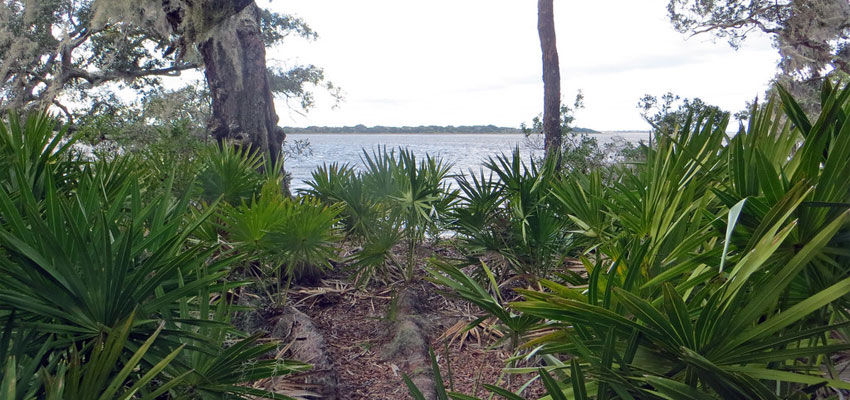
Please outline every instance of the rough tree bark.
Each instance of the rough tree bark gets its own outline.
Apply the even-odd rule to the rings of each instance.
[[[163,0],[163,6],[172,25],[186,36],[188,41],[196,43],[203,60],[206,78],[212,99],[212,115],[208,123],[209,132],[220,142],[227,141],[239,145],[249,145],[256,151],[263,151],[273,162],[279,159],[285,134],[279,126],[267,73],[265,47],[261,34],[259,9],[253,0]],[[194,22],[186,25],[189,18]]]
[[[240,144],[250,144],[254,149],[261,150],[275,162],[280,155],[282,143],[285,137],[282,129],[276,124],[279,120],[274,108],[273,96],[269,84],[266,65],[265,48],[259,25],[259,9],[252,3],[239,12],[216,26],[198,46],[205,63],[205,74],[212,97],[212,115],[208,127],[210,131],[219,141],[230,140]]]
[[[561,132],[560,121],[560,80],[559,61],[556,43],[553,0],[538,0],[538,31],[541,45],[543,66],[544,96],[544,104],[543,123],[545,158],[556,157],[556,166],[560,167]]]

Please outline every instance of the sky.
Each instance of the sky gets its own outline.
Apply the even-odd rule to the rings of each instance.
[[[343,89],[345,100],[336,107],[328,95],[318,90],[316,107],[304,115],[288,110],[283,102],[277,104],[282,126],[348,126],[357,124],[395,126],[441,125],[492,125],[517,127],[542,112],[543,92],[541,51],[536,26],[536,1],[527,0],[445,0],[417,1],[389,0],[294,0],[257,3],[279,12],[301,16],[320,36],[315,42],[293,37],[267,53],[268,58],[284,65],[313,64],[324,68],[326,78]],[[644,94],[660,95],[670,90],[683,97],[697,97],[733,112],[743,109],[745,102],[763,94],[775,73],[778,55],[767,36],[753,36],[737,52],[726,43],[705,35],[690,38],[673,30],[666,13],[667,0],[611,0],[571,1],[555,0],[555,24],[560,62],[562,102],[572,104],[578,89],[585,95],[585,108],[577,112],[575,125],[603,131],[649,129],[635,105]]]

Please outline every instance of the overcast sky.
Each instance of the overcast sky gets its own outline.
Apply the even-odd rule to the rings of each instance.
[[[542,110],[542,64],[536,25],[536,2],[531,0],[442,0],[420,1],[380,0],[289,0],[270,2],[274,10],[303,17],[320,36],[314,43],[295,38],[269,52],[268,58],[290,65],[294,63],[315,64],[325,69],[326,77],[344,90],[346,100],[335,109],[328,96],[317,95],[317,107],[304,116],[286,110],[282,103],[278,108],[283,126],[402,125],[466,125],[489,124],[514,127],[529,121]],[[564,103],[572,103],[577,90],[583,90],[586,108],[577,113],[576,125],[601,130],[649,129],[636,108],[637,100],[647,93],[659,95],[670,90],[684,97],[699,97],[733,112],[742,109],[745,102],[763,93],[775,72],[778,56],[767,37],[753,37],[737,52],[722,41],[713,42],[710,36],[687,37],[674,31],[666,16],[666,0],[615,0],[571,1],[555,0],[555,14]]]

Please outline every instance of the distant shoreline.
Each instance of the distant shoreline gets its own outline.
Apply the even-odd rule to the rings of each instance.
[[[297,132],[291,132],[284,129],[286,135],[522,135],[522,132],[435,132]],[[585,132],[589,135],[593,136],[602,135],[609,136],[626,135],[649,134],[649,131],[596,131],[594,132]]]
[[[514,127],[508,127],[492,125],[464,125],[460,126],[450,125],[445,126],[431,125],[409,126],[366,126],[361,124],[353,126],[319,126],[297,127],[283,127],[284,132],[296,134],[416,134],[522,134],[524,130]],[[575,132],[586,133],[598,133],[594,130],[582,127],[575,127]]]
[[[524,134],[521,132],[297,132],[299,131],[293,132],[287,131],[284,127],[284,132],[288,135],[519,135]]]

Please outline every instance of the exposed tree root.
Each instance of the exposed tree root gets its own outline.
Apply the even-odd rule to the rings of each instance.
[[[313,387],[313,391],[321,395],[323,399],[338,399],[337,387],[339,379],[328,355],[327,345],[323,336],[309,317],[292,306],[284,308],[284,313],[279,317],[272,330],[271,336],[289,345],[289,358],[309,363],[313,365],[311,372],[303,377],[303,382]]]
[[[382,358],[387,361],[391,361],[399,367],[403,373],[407,374],[420,390],[426,399],[436,399],[436,394],[434,390],[434,378],[430,366],[428,351],[428,341],[426,334],[427,328],[424,323],[424,319],[420,317],[420,305],[424,303],[421,296],[412,287],[399,289],[394,306],[390,314],[394,316],[394,324],[390,331],[391,339],[382,352]]]

